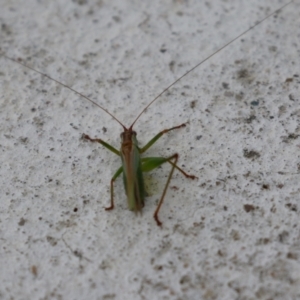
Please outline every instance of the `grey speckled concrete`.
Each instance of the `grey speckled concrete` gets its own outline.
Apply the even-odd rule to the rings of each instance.
[[[300,81],[300,5],[296,1],[214,57],[183,79],[150,108],[135,125],[141,146],[161,130],[189,121],[189,127],[166,135],[148,151],[148,156],[180,154],[179,166],[199,177],[197,181],[186,180],[176,171],[160,213],[163,229],[158,228],[152,216],[168,175],[169,165],[146,176],[148,197],[141,217],[128,210],[121,180],[116,181],[115,199],[116,209],[108,213],[102,207],[109,205],[109,180],[120,164],[119,158],[101,146],[80,140],[82,133],[100,137],[119,148],[120,126],[103,112],[64,88],[35,73],[1,57],[0,82],[0,145],[1,149],[0,180],[0,299],[177,299],[300,299],[300,176],[300,105],[299,87]],[[27,64],[60,80],[96,100],[128,126],[148,102],[183,73],[267,14],[281,6],[283,1],[133,1],[33,1],[1,0],[0,25],[1,50],[15,58],[22,58]]]

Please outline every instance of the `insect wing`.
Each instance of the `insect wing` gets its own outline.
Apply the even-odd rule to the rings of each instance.
[[[123,177],[124,185],[127,197],[128,205],[129,209],[137,212],[141,211],[141,210],[144,205],[145,191],[141,163],[141,159],[139,151],[137,144],[136,135],[131,135],[132,142],[130,147],[126,147],[121,150],[121,155],[123,167]]]

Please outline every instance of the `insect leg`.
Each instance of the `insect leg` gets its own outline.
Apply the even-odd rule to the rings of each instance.
[[[194,179],[198,178],[197,179],[199,178],[194,175],[187,174],[184,170],[180,168],[175,164],[173,162],[169,160],[168,162],[172,165],[186,177],[187,178]]]
[[[104,146],[104,147],[108,149],[117,155],[120,156],[120,152],[119,151],[109,144],[100,139],[94,139],[89,137],[88,135],[84,134],[83,133],[82,138],[83,138],[88,140],[92,142],[97,142]]]
[[[183,169],[182,169],[172,162],[169,158],[159,157],[146,157],[141,159],[142,161],[142,171],[144,172],[148,172],[158,167],[164,163],[167,162],[171,164],[173,166],[185,176],[187,178],[194,179],[198,178],[194,175],[187,174]]]
[[[113,186],[114,182],[117,178],[123,171],[123,166],[121,166],[114,175],[111,180],[110,186],[111,185],[110,189],[111,195],[111,204],[110,206],[105,208],[105,210],[112,210],[114,207],[113,189]]]
[[[149,149],[161,136],[168,132],[172,130],[181,128],[186,126],[187,123],[184,123],[178,126],[172,127],[173,128],[163,130],[160,132],[153,138],[143,147],[140,149],[140,153],[142,153]]]
[[[165,186],[160,200],[156,209],[154,213],[154,218],[158,226],[161,226],[162,224],[158,217],[158,213],[162,204],[169,185],[171,179],[175,168],[179,170],[182,174],[188,178],[194,179],[197,178],[196,176],[187,174],[187,173],[177,166],[178,157],[177,153],[167,158],[159,157],[152,157],[142,158],[142,171],[144,172],[148,172],[167,162],[171,164],[172,166],[171,170],[170,172]]]
[[[113,187],[114,182],[117,178],[123,171],[123,166],[121,166],[113,176],[110,183],[111,200],[111,204],[110,206],[105,208],[105,210],[112,210],[114,207]],[[82,137],[92,142],[97,142],[99,143],[111,151],[119,156],[120,156],[120,152],[112,146],[100,139],[93,139],[88,136],[89,135],[83,134]]]
[[[170,172],[165,186],[160,200],[155,211],[153,216],[158,226],[161,226],[162,224],[163,223],[159,220],[158,215],[160,209],[164,199],[166,193],[171,179],[177,162],[178,160],[178,155],[177,153],[168,158],[166,158],[166,161],[174,160],[172,166],[172,167]]]

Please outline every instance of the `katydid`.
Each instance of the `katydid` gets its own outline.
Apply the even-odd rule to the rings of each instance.
[[[200,62],[181,76],[166,88],[150,102],[146,106],[138,115],[131,125],[127,127],[119,121],[116,117],[103,107],[83,94],[47,75],[25,64],[19,60],[14,59],[3,54],[4,57],[34,71],[79,95],[81,97],[91,102],[109,115],[122,126],[124,131],[121,134],[121,148],[118,150],[101,139],[96,138],[92,138],[83,133],[83,138],[89,141],[99,143],[112,152],[121,157],[122,165],[115,173],[111,179],[110,188],[110,206],[104,209],[111,210],[114,208],[114,181],[122,174],[129,209],[135,212],[141,212],[144,205],[145,191],[143,173],[151,171],[165,163],[169,163],[171,168],[161,196],[154,214],[154,218],[158,226],[163,225],[159,219],[158,214],[165,197],[167,191],[175,169],[182,173],[187,178],[196,179],[196,176],[188,174],[177,165],[179,155],[176,153],[168,157],[141,157],[141,155],[149,149],[164,134],[173,130],[185,127],[187,123],[182,124],[168,129],[163,130],[156,135],[143,147],[139,147],[136,133],[133,129],[134,125],[144,112],[163,94],[189,73],[193,71],[209,59],[244,35],[280,10],[276,10],[240,34],[235,38],[223,46]],[[294,1],[290,1],[279,9],[282,9]]]

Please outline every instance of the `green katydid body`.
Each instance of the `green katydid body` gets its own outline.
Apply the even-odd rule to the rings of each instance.
[[[153,138],[142,148],[138,147],[138,142],[136,136],[136,132],[132,130],[133,125],[128,129],[124,126],[124,130],[121,134],[121,149],[119,151],[107,143],[100,139],[92,139],[87,135],[83,135],[84,138],[92,142],[97,142],[116,154],[121,157],[122,165],[115,173],[111,180],[111,205],[105,209],[111,211],[114,207],[113,182],[123,173],[123,178],[124,186],[127,197],[128,208],[136,213],[141,211],[145,202],[145,189],[143,177],[143,172],[149,172],[167,162],[172,166],[163,192],[157,208],[154,213],[154,218],[159,226],[162,224],[158,217],[158,213],[162,204],[172,176],[175,168],[188,178],[195,179],[196,176],[187,174],[187,173],[177,166],[178,154],[176,153],[169,157],[148,157],[142,158],[141,154],[151,147],[162,135],[172,130],[181,128],[186,126],[185,123],[178,126],[164,130],[159,133]]]
[[[140,212],[144,205],[145,192],[144,181],[142,171],[142,164],[140,154],[140,150],[138,146],[138,142],[136,136],[136,132],[131,130],[125,130],[121,135],[122,142],[120,151],[122,163],[123,173],[123,179],[125,191],[127,196],[128,208],[136,212]]]

